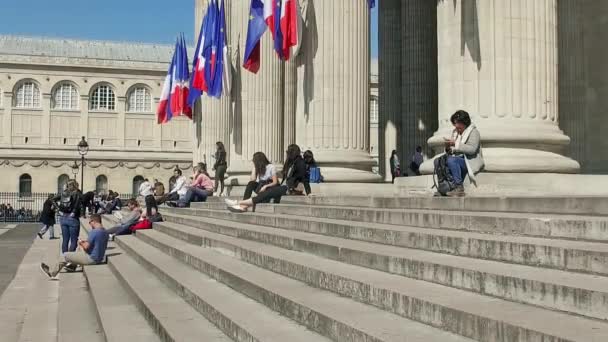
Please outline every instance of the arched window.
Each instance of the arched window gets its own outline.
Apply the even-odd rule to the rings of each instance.
[[[58,177],[58,188],[57,186],[58,191],[56,192],[61,193],[66,189],[68,181],[69,181],[69,177],[67,174],[63,174]]]
[[[106,176],[104,175],[100,175],[96,177],[96,191],[98,195],[100,195],[107,194],[108,190],[108,181]]]
[[[31,192],[32,186],[32,179],[30,175],[28,174],[22,174],[19,178],[19,195],[22,196],[31,196],[32,190]]]
[[[131,91],[128,95],[127,110],[129,112],[147,113],[152,111],[151,108],[151,96],[150,91],[145,87],[141,86],[133,89]]]
[[[79,103],[78,92],[75,86],[71,83],[65,82],[56,87],[52,97],[53,102],[51,106],[55,109],[71,110],[78,109],[79,105],[77,104]]]
[[[172,176],[169,180],[169,191],[172,191],[175,186],[177,178],[178,177]]]
[[[136,197],[139,195],[139,189],[140,185],[144,182],[144,178],[142,176],[138,175],[133,178],[133,196]]]
[[[90,102],[89,109],[92,110],[107,111],[111,111],[115,110],[115,95],[113,89],[108,85],[100,85],[94,90],[90,98]]]
[[[40,108],[40,92],[39,88],[37,84],[31,81],[27,81],[22,83],[17,89],[15,93],[14,106],[17,108]]]

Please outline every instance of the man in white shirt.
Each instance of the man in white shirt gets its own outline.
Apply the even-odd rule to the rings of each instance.
[[[148,216],[152,216],[152,209],[158,210],[156,201],[154,197],[154,188],[152,183],[146,178],[139,188],[139,195],[144,198],[146,206],[146,212]]]
[[[167,200],[172,201],[176,201],[185,196],[188,190],[187,185],[187,178],[182,175],[182,171],[179,169],[174,169],[174,175],[176,178],[175,186],[173,188],[167,195]]]

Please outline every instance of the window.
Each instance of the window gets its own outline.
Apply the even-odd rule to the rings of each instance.
[[[53,109],[78,109],[78,92],[76,88],[73,84],[69,83],[63,83],[57,87],[53,95]]]
[[[30,175],[28,174],[24,174],[19,177],[19,195],[22,196],[31,196],[32,183],[32,179]]]
[[[378,98],[376,97],[371,97],[370,106],[370,123],[378,123],[379,118],[378,115]]]
[[[169,179],[169,191],[172,191],[175,186],[177,179],[177,177],[173,176]]]
[[[29,81],[21,84],[18,88],[15,95],[15,108],[40,108],[40,91],[38,86],[36,83]]]
[[[67,174],[63,174],[58,177],[58,185],[57,187],[58,191],[56,192],[61,193],[67,188],[67,184],[69,180],[69,176]]]
[[[128,96],[127,111],[130,112],[139,112],[141,113],[146,112],[151,112],[151,95],[148,89],[144,87],[137,87],[130,92]]]
[[[144,182],[144,178],[143,177],[138,175],[133,178],[133,196],[136,197],[139,195],[139,189],[140,185]]]
[[[100,175],[96,177],[96,191],[98,195],[100,195],[107,194],[108,186],[108,181],[106,176],[104,175]]]
[[[115,96],[114,92],[109,85],[101,85],[96,88],[92,94],[90,100],[90,104],[89,108],[92,110],[111,111],[115,110]]]

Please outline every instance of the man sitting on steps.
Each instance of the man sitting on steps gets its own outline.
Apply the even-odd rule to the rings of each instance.
[[[72,270],[75,270],[76,265],[95,265],[103,262],[108,242],[108,234],[102,225],[102,220],[100,215],[96,214],[92,214],[89,219],[89,223],[92,229],[90,232],[87,241],[79,240],[77,245],[81,248],[73,252],[66,252],[55,266],[51,268],[44,263],[41,263],[41,269],[43,273],[53,280],[57,280],[57,276],[60,271],[69,264],[74,266]]]

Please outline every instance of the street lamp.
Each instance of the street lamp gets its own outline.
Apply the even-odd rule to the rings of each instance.
[[[79,171],[79,167],[80,168],[76,161],[74,161],[73,165],[71,167],[72,172],[74,176],[74,180]]]
[[[84,176],[85,156],[89,150],[89,146],[83,135],[81,141],[77,144],[79,154],[81,155],[81,179],[80,188],[82,192],[84,188]]]

